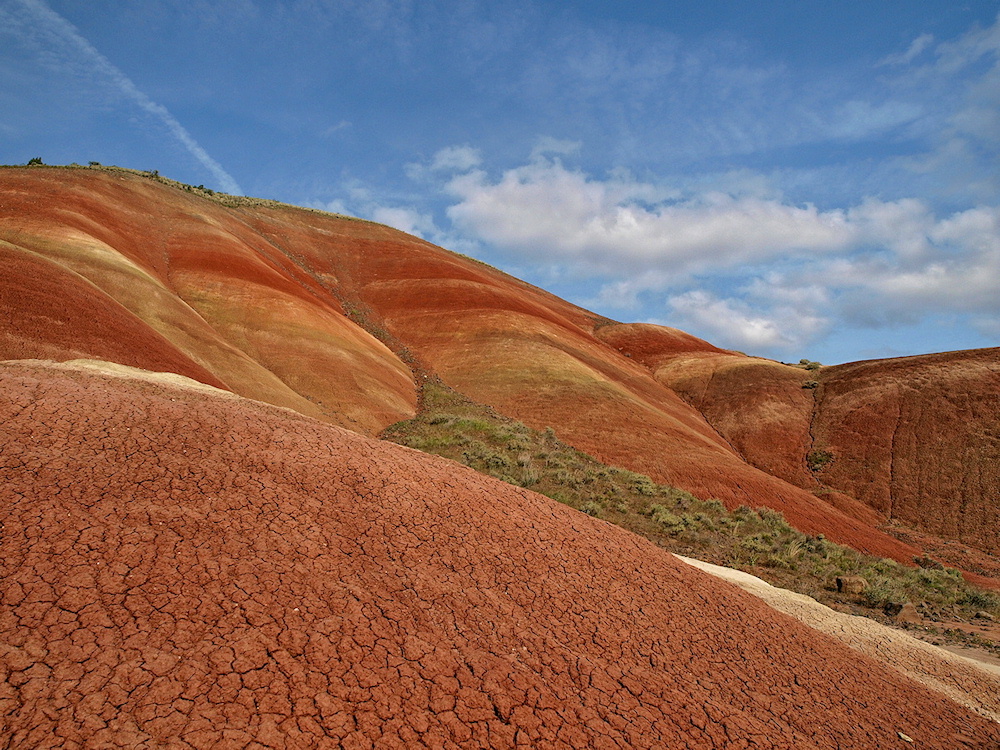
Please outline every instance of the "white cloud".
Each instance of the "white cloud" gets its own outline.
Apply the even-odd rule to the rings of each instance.
[[[358,208],[352,212],[338,209],[337,213],[362,216],[402,231],[453,251],[473,256],[478,255],[481,249],[477,241],[457,235],[438,225],[431,213],[423,212],[408,206],[390,205],[379,204],[369,193],[354,189],[353,196],[356,201],[350,204]],[[344,204],[338,200],[331,203],[343,208]]]
[[[455,228],[466,236],[502,249],[519,262],[603,280],[597,296],[581,302],[599,309],[636,310],[695,281],[703,288],[667,297],[673,325],[687,326],[715,341],[741,349],[795,349],[825,334],[837,317],[870,326],[912,322],[940,312],[976,315],[979,329],[987,331],[1000,311],[1000,208],[984,206],[939,218],[926,202],[910,198],[890,202],[868,197],[855,206],[821,211],[812,206],[790,205],[743,171],[738,182],[759,188],[740,195],[718,192],[682,193],[669,187],[638,181],[623,171],[598,179],[563,165],[558,159],[538,157],[493,179],[481,169],[453,177],[445,187],[455,201],[446,211]],[[739,276],[745,280],[736,292],[718,293]]]
[[[436,152],[429,162],[415,162],[407,163],[404,167],[404,171],[408,178],[416,182],[432,182],[442,175],[448,175],[456,173],[465,173],[479,166],[482,160],[479,149],[466,145],[459,146],[455,145],[443,148]]]
[[[343,130],[348,129],[353,125],[350,121],[341,119],[337,124],[328,127],[321,132],[321,137],[326,138],[330,137]]]
[[[468,146],[449,146],[438,151],[432,159],[430,167],[431,171],[452,171],[465,172],[481,164],[481,156],[479,150]]]
[[[928,256],[933,250],[928,236],[934,225],[934,218],[927,204],[915,199],[903,199],[891,203],[869,198],[860,205],[847,210],[848,221],[855,227],[860,238],[869,245],[889,248],[903,261],[917,261]]]
[[[776,349],[789,350],[800,349],[828,324],[827,320],[808,311],[788,306],[780,306],[763,312],[739,300],[718,298],[710,292],[695,290],[670,298],[669,303],[672,314],[670,325],[684,327],[730,348],[753,351]]]
[[[785,274],[773,272],[747,286],[748,296],[756,305],[785,304],[823,316],[836,316],[850,325],[872,328],[915,324],[933,315],[967,315],[972,325],[986,336],[1000,324],[1000,208],[979,207],[937,220],[928,209],[913,201],[885,205],[871,201],[848,214],[861,214],[859,233],[871,243],[862,250],[821,258]]]
[[[750,196],[735,197],[722,193],[705,193],[678,200],[676,191],[618,175],[602,181],[564,167],[560,161],[540,158],[527,165],[507,171],[494,183],[480,170],[453,178],[447,191],[460,200],[447,209],[449,218],[464,232],[518,254],[584,264],[597,272],[614,273],[625,267],[636,269],[653,265],[680,274],[733,264],[756,262],[795,251],[826,252],[844,248],[855,239],[844,211],[821,212],[811,206],[794,206]]]
[[[995,55],[1000,49],[1000,13],[992,26],[983,28],[976,26],[961,36],[954,40],[941,43],[935,50],[936,61],[932,64],[940,73],[951,73],[966,67],[977,61],[985,55]]]
[[[1000,15],[993,24],[984,28],[977,26],[953,40],[928,44],[926,53],[919,56],[923,63],[902,65],[887,82],[886,102],[908,103],[921,109],[922,114],[906,127],[907,135],[922,146],[920,150],[886,162],[899,170],[887,172],[896,180],[911,174],[926,197],[938,196],[952,203],[995,202],[1000,191],[1000,161],[997,156],[1000,145],[1000,19]]]
[[[371,219],[390,226],[412,235],[427,239],[441,234],[430,215],[421,213],[409,208],[376,206],[370,213]]]
[[[48,7],[43,0],[17,0],[37,22],[77,52],[82,62],[107,79],[123,95],[134,102],[141,109],[161,121],[174,138],[178,140],[188,152],[214,176],[224,191],[233,194],[242,194],[242,189],[223,167],[208,154],[166,108],[152,100],[144,93],[119,69],[115,66],[85,39],[68,21]]]
[[[561,156],[569,156],[578,153],[582,146],[582,142],[578,141],[559,139],[548,136],[542,136],[537,142],[531,152],[531,161],[535,161],[543,157],[552,155]]]
[[[877,296],[879,307],[913,316],[927,309],[975,313],[989,312],[993,314],[1000,312],[1000,207],[980,207],[955,214],[945,219],[935,221],[929,213],[915,217],[901,233],[909,234],[915,243],[923,244],[918,255],[908,255],[898,246],[889,248],[895,252],[841,258],[816,271],[816,276],[825,280],[827,284],[846,289],[866,290]],[[925,236],[917,237],[922,227]]]
[[[934,41],[933,35],[925,33],[915,38],[906,51],[902,53],[888,56],[881,61],[878,65],[904,65],[910,63],[932,45]]]
[[[862,100],[850,100],[838,106],[831,112],[824,115],[826,122],[826,136],[837,139],[860,140],[879,135],[917,120],[923,113],[923,108],[916,103],[904,101],[888,101],[875,104]]]
[[[326,202],[317,202],[313,204],[314,208],[331,213],[350,216],[351,215],[345,203],[342,200],[336,199]]]
[[[616,281],[603,285],[594,299],[584,301],[584,305],[605,309],[635,310],[641,306],[639,295],[644,293],[662,291],[671,287],[673,280],[672,276],[656,270],[648,270],[626,279]]]

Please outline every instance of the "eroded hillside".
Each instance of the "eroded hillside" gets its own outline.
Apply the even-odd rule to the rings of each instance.
[[[862,362],[812,370],[715,351],[681,351],[662,344],[656,351],[642,353],[656,378],[689,401],[749,462],[789,482],[815,492],[860,518],[867,507],[872,522],[898,521],[946,539],[955,540],[995,555],[999,550],[997,532],[1000,527],[1000,348]],[[1000,572],[986,560],[955,551],[954,562],[983,567],[980,572]],[[937,546],[935,554],[948,560],[948,549]]]
[[[884,494],[859,490],[881,482],[892,486],[893,516],[980,545],[985,541],[956,519],[929,524],[932,515],[952,513],[956,503],[933,503],[962,480],[959,508],[984,529],[996,515],[995,470],[989,468],[993,424],[985,410],[960,412],[982,422],[983,438],[967,449],[968,433],[950,428],[935,442],[914,441],[907,467],[922,467],[924,444],[956,467],[930,495],[923,475],[885,477],[883,461],[852,484],[850,451],[868,445],[841,431],[836,403],[852,386],[828,384],[822,371],[818,388],[803,388],[815,373],[727,352],[671,329],[615,324],[489,267],[381,225],[260,201],[214,197],[126,170],[45,168],[0,169],[0,251],[5,272],[0,282],[0,358],[94,358],[150,369],[171,371],[368,435],[416,413],[419,382],[430,376],[537,429],[552,427],[562,439],[611,464],[627,467],[732,507],[744,504],[776,508],[800,529],[908,563],[922,551],[878,530],[888,515]],[[811,469],[807,458],[823,440],[837,459],[819,474]],[[830,428],[811,416],[820,395],[829,404]],[[962,460],[975,454],[974,478],[963,480]],[[924,515],[896,512],[903,508],[930,508]],[[989,403],[974,389],[964,398]],[[936,419],[930,406],[921,430]],[[996,384],[994,369],[984,382]]]

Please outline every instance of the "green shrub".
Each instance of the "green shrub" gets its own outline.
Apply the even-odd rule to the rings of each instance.
[[[893,578],[881,575],[877,575],[867,579],[869,584],[861,596],[871,607],[881,607],[887,604],[902,604],[908,600],[907,594],[899,581]]]
[[[996,594],[980,590],[970,590],[965,592],[958,603],[973,608],[995,612],[1000,612],[1000,597]]]
[[[670,530],[677,530],[684,527],[684,519],[680,516],[676,515],[666,508],[660,505],[654,505],[650,507],[648,514],[653,521]]]
[[[821,471],[828,465],[834,461],[835,457],[830,451],[818,449],[816,449],[809,452],[806,458],[807,465],[810,471],[817,473]]]
[[[633,484],[634,490],[639,494],[643,496],[652,496],[657,494],[657,487],[650,478],[643,475],[638,475]]]
[[[763,507],[756,512],[758,516],[765,526],[771,529],[784,531],[786,530],[790,531],[791,527],[787,523],[782,513],[774,509]]]

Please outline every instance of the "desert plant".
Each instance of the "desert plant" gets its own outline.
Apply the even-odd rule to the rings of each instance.
[[[39,157],[34,157],[27,162],[27,166],[43,165],[43,160]]]
[[[1000,595],[980,590],[970,590],[963,593],[962,597],[958,603],[970,607],[975,608],[994,613],[1000,612]]]
[[[898,580],[884,575],[877,575],[865,579],[870,583],[861,595],[868,605],[875,608],[882,607],[888,604],[901,604],[908,600],[905,590]]]
[[[681,528],[685,525],[682,517],[673,513],[662,505],[655,504],[650,507],[648,513],[649,517],[654,521],[670,530],[676,530]]]
[[[814,449],[807,454],[806,461],[809,470],[815,473],[822,471],[825,467],[834,461],[835,457],[830,451],[821,449]]]

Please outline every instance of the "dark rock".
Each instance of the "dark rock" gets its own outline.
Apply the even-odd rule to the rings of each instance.
[[[843,576],[836,579],[837,589],[839,593],[854,594],[861,594],[867,589],[869,585],[866,579],[860,576]]]

